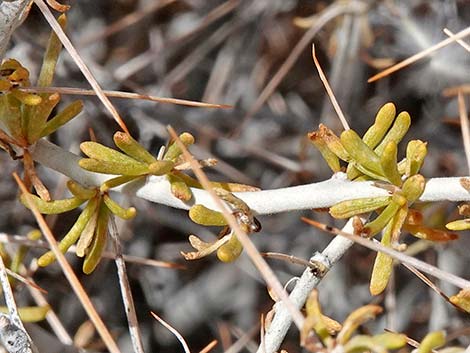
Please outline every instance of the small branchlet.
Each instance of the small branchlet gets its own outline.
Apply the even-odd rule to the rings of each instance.
[[[34,203],[41,213],[48,214],[56,214],[66,212],[74,209],[85,203],[86,204],[75,223],[72,227],[59,243],[59,248],[64,254],[73,244],[77,243],[76,255],[80,257],[84,257],[83,272],[89,274],[94,271],[100,260],[106,245],[109,215],[113,214],[123,219],[132,219],[136,214],[136,210],[132,207],[126,209],[115,202],[109,195],[107,191],[101,191],[100,188],[93,188],[89,189],[82,186],[75,182],[70,180],[67,184],[68,189],[74,196],[68,199],[49,201],[45,201],[31,194],[29,199]],[[38,259],[39,266],[44,267],[49,265],[55,261],[55,256],[52,251],[48,251]],[[28,206],[24,201],[24,194],[21,199],[27,208]]]
[[[56,93],[46,93],[36,94],[23,92],[21,88],[30,86],[29,71],[14,59],[7,59],[0,66],[0,125],[0,147],[7,151],[14,159],[18,158],[15,151],[21,150],[24,167],[24,181],[28,188],[34,187],[39,196],[46,201],[50,201],[50,196],[46,188],[36,174],[34,166],[29,150],[30,146],[34,145],[40,138],[50,135],[81,112],[84,104],[80,101],[74,101],[54,116],[50,117],[51,113],[60,101],[60,95]],[[38,81],[38,86],[46,87],[51,85],[54,75],[55,68],[62,46],[60,41],[53,32],[50,37],[44,57]],[[64,14],[57,19],[63,28],[66,24],[66,18]]]
[[[424,191],[426,181],[424,177],[419,173],[427,153],[427,144],[419,140],[413,140],[408,143],[405,158],[399,162],[397,157],[398,145],[410,127],[411,118],[407,112],[402,112],[395,117],[397,111],[392,103],[387,103],[378,112],[374,123],[366,132],[362,138],[353,130],[344,131],[339,137],[322,124],[317,131],[312,132],[308,136],[314,145],[318,148],[330,167],[335,172],[345,169],[349,179],[354,181],[375,180],[377,186],[389,190],[390,196],[349,200],[343,201],[330,208],[330,214],[336,218],[348,218],[365,213],[374,212],[378,215],[361,227],[361,235],[368,237],[372,237],[383,231],[382,244],[402,251],[406,246],[400,243],[401,230],[405,229],[416,237],[434,241],[447,241],[457,238],[456,234],[426,227],[420,222],[412,221],[409,216],[410,212],[410,206],[421,196]],[[380,294],[385,288],[390,278],[393,267],[393,260],[385,254],[378,254],[374,265],[371,279],[370,288],[372,294]],[[346,162],[348,166],[340,167],[340,161]],[[412,211],[414,215],[418,211]]]

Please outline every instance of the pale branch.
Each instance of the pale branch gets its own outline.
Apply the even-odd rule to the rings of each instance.
[[[278,351],[280,346],[283,341],[292,322],[292,319],[289,312],[282,303],[277,302],[274,306],[275,314],[272,321],[269,325],[265,334],[263,346],[259,347],[257,353],[272,353]],[[310,293],[320,282],[326,273],[318,274],[309,267],[305,269],[303,273],[290,294],[289,298],[294,305],[299,309],[303,307],[307,298]],[[335,236],[322,253],[316,253],[311,259],[312,262],[320,263],[324,266],[324,270],[329,271],[334,264],[340,259],[354,243],[350,240],[340,236]],[[343,228],[344,232],[353,233],[352,218]]]
[[[386,190],[376,186],[373,182],[353,182],[346,180],[344,173],[338,173],[326,181],[279,189],[234,193],[238,197],[244,201],[257,214],[271,214],[290,211],[328,207],[345,200],[389,195]],[[157,203],[180,209],[188,209],[194,204],[202,204],[209,208],[217,210],[216,206],[208,193],[204,190],[192,187],[193,197],[190,202],[184,202],[174,197],[170,190],[170,184],[165,176],[151,176],[144,179],[130,183],[115,190]],[[113,176],[88,172],[79,167],[78,163],[80,157],[61,148],[43,139],[38,142],[32,152],[33,158],[42,165],[61,173],[88,187],[97,186]],[[470,201],[470,193],[461,184],[462,177],[449,177],[447,178],[432,178],[427,181],[425,190],[419,201]]]
[[[27,5],[30,1],[28,0],[18,0],[14,1],[0,1],[0,60],[2,59],[8,47],[9,41],[12,34],[15,29],[22,23],[23,17],[24,12]]]

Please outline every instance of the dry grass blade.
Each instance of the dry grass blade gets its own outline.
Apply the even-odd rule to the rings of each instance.
[[[465,84],[463,85],[456,86],[454,87],[450,87],[443,90],[442,95],[446,97],[455,96],[459,94],[459,92],[460,92],[464,94],[469,94],[470,92],[470,84]]]
[[[247,345],[251,340],[254,335],[258,332],[258,324],[251,329],[247,332],[243,332],[240,330],[238,331],[241,331],[239,335],[238,334],[239,338],[223,353],[237,353],[241,351],[245,348],[248,349]]]
[[[177,330],[167,323],[156,314],[154,312],[150,312],[153,317],[172,333],[175,335],[175,336],[180,342],[185,352],[186,353],[191,353],[189,348],[186,342],[183,337]]]
[[[340,235],[352,241],[377,252],[381,252],[389,256],[402,263],[406,263],[418,269],[435,277],[448,282],[462,289],[470,287],[470,281],[464,279],[453,274],[449,273],[415,258],[409,256],[397,251],[365,238],[345,232],[337,228],[329,226],[308,218],[302,217],[300,218],[308,224],[332,234]]]
[[[418,53],[379,73],[369,78],[367,82],[370,83],[378,80],[389,75],[394,72],[399,70],[425,57],[435,51],[469,35],[470,35],[470,26],[454,35],[434,45]]]
[[[114,248],[115,258],[120,288],[128,323],[130,336],[135,353],[144,353],[143,344],[136,312],[132,293],[127,274],[126,266],[122,254],[122,246],[119,237],[117,227],[113,216],[110,218],[111,228],[110,233]]]
[[[290,313],[297,327],[301,329],[303,326],[304,317],[300,312],[293,304],[290,300],[288,295],[277,278],[274,273],[266,262],[262,257],[251,240],[238,224],[235,218],[227,209],[219,197],[215,193],[211,185],[209,180],[205,174],[199,167],[199,165],[179,138],[173,128],[168,127],[169,134],[175,141],[183,153],[184,158],[191,163],[192,169],[198,180],[211,197],[216,205],[223,214],[230,227],[234,231],[253,262],[264,278],[268,286],[272,288],[278,297],[283,301]]]
[[[312,57],[321,80],[324,85],[325,89],[338,116],[345,130],[349,130],[350,128],[346,119],[339,105],[333,92],[326,76],[323,71],[315,53],[315,46],[313,43],[312,48]]]
[[[461,91],[458,94],[458,99],[459,113],[461,129],[464,146],[468,169],[470,172],[470,134],[467,108],[466,107],[465,98]]]
[[[455,41],[463,47],[463,48],[469,52],[470,52],[470,45],[468,44],[464,41],[459,39]],[[449,29],[445,28],[444,27],[443,32],[450,37],[453,36],[455,36],[455,33],[451,32]]]
[[[307,267],[314,268],[314,266],[308,261],[294,256],[281,253],[271,252],[267,252],[265,253],[261,253],[262,256],[269,258],[277,259],[283,261]]]
[[[13,278],[14,278],[20,282],[24,283],[26,286],[31,287],[45,294],[49,293],[46,290],[42,288],[33,281],[24,277],[17,273],[10,270],[11,269],[5,268],[6,273]]]
[[[207,353],[209,352],[217,345],[218,341],[214,339],[199,352],[200,353]]]
[[[108,97],[128,99],[136,99],[152,101],[160,103],[181,105],[194,107],[227,109],[234,107],[230,105],[207,103],[182,99],[161,97],[135,93],[131,92],[115,91],[103,90],[103,93]],[[98,94],[94,90],[90,90],[68,87],[29,87],[25,88],[21,88],[21,91],[33,93],[53,93],[57,92],[62,94],[71,95],[75,95],[94,96]]]
[[[108,349],[112,353],[121,353],[111,334],[100,317],[91,301],[67,260],[58,247],[57,243],[51,231],[47,225],[42,215],[39,211],[34,203],[30,201],[30,198],[27,190],[18,175],[15,172],[13,175],[22,192],[25,196],[25,199],[35,218],[43,234],[47,240],[64,274],[83,306],[88,315],[95,326],[100,336]]]
[[[73,59],[87,80],[95,91],[98,97],[114,119],[123,130],[124,132],[129,133],[127,127],[114,106],[106,96],[100,86],[67,36],[43,0],[34,0],[35,3],[39,8],[49,24]]]

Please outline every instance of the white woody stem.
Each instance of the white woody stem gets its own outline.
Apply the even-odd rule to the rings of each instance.
[[[244,201],[257,214],[270,214],[298,210],[328,207],[345,200],[389,195],[386,190],[375,186],[373,182],[354,182],[348,181],[343,173],[337,173],[331,178],[325,181],[280,189],[233,193]],[[209,208],[218,210],[213,201],[206,191],[192,187],[193,197],[190,202],[184,202],[174,197],[170,190],[170,185],[165,176],[151,176],[143,180],[130,183],[114,190],[127,193],[157,203],[180,209],[188,209],[194,204],[202,204]],[[80,157],[61,148],[43,139],[38,142],[32,152],[33,158],[42,165],[57,171],[71,178],[85,186],[97,186],[113,176],[89,172],[80,168],[78,164]],[[461,184],[461,177],[450,177],[448,178],[432,178],[427,181],[425,190],[419,201],[470,201],[470,194]]]

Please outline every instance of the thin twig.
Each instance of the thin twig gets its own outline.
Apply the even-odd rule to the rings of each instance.
[[[465,152],[468,169],[470,171],[470,129],[469,125],[468,116],[464,95],[460,91],[458,94],[458,99],[459,113],[461,129]]]
[[[395,259],[402,263],[406,263],[434,277],[452,284],[462,289],[470,287],[470,281],[464,279],[448,272],[442,270],[434,266],[395,250],[384,246],[378,242],[373,241],[336,228],[325,225],[313,220],[303,217],[302,220],[309,224],[332,234],[340,235],[352,241],[377,252],[381,252]]]
[[[124,132],[129,133],[127,127],[117,111],[105,94],[89,69],[59,24],[43,0],[34,0],[35,3],[39,8],[49,24],[54,31],[81,71],[96,93],[98,97],[114,119],[123,130]]]
[[[199,352],[200,353],[207,353],[211,351],[218,343],[218,341],[214,339]]]
[[[129,328],[129,332],[135,353],[144,353],[143,344],[132,294],[127,274],[126,266],[122,254],[122,245],[121,245],[114,217],[111,217],[110,221],[111,225],[110,233],[114,248],[115,258],[120,288],[125,310]]]
[[[103,90],[103,93],[108,97],[128,99],[138,99],[152,101],[165,104],[174,104],[194,107],[227,109],[233,107],[230,105],[208,103],[181,99],[161,97],[141,94],[131,92],[115,91]],[[52,93],[57,92],[63,94],[74,95],[95,96],[97,95],[96,91],[78,88],[66,87],[26,87],[19,89],[24,92],[45,93]]]
[[[186,353],[191,353],[189,348],[185,340],[181,334],[174,328],[169,324],[166,322],[156,314],[154,312],[150,312],[153,317],[158,321],[174,335],[180,342],[185,352]]]
[[[22,192],[25,196],[25,199],[35,218],[43,234],[47,240],[65,276],[82,304],[84,308],[97,330],[106,346],[111,353],[121,353],[111,334],[100,317],[91,301],[67,260],[58,247],[57,243],[51,231],[47,225],[42,214],[39,211],[36,206],[31,200],[28,192],[18,175],[15,172],[13,175]]]
[[[467,28],[448,38],[420,52],[396,64],[369,78],[367,82],[370,83],[378,80],[389,75],[394,72],[399,70],[425,57],[435,51],[469,35],[470,35],[470,27]]]
[[[297,327],[301,329],[303,325],[304,318],[298,309],[291,303],[287,294],[283,287],[269,266],[259,253],[255,246],[248,236],[241,228],[233,215],[227,209],[219,197],[215,193],[211,185],[209,180],[195,159],[188,151],[186,147],[181,141],[174,130],[168,126],[168,131],[179,147],[182,151],[185,159],[190,162],[194,173],[201,184],[208,193],[215,204],[221,211],[230,227],[235,233],[253,262],[264,278],[268,286],[272,288],[276,294],[284,303],[289,310]]]
[[[312,48],[312,57],[321,80],[324,85],[325,89],[338,116],[345,130],[349,130],[350,129],[349,125],[333,92],[326,76],[323,71],[315,53],[315,46],[313,43]]]

